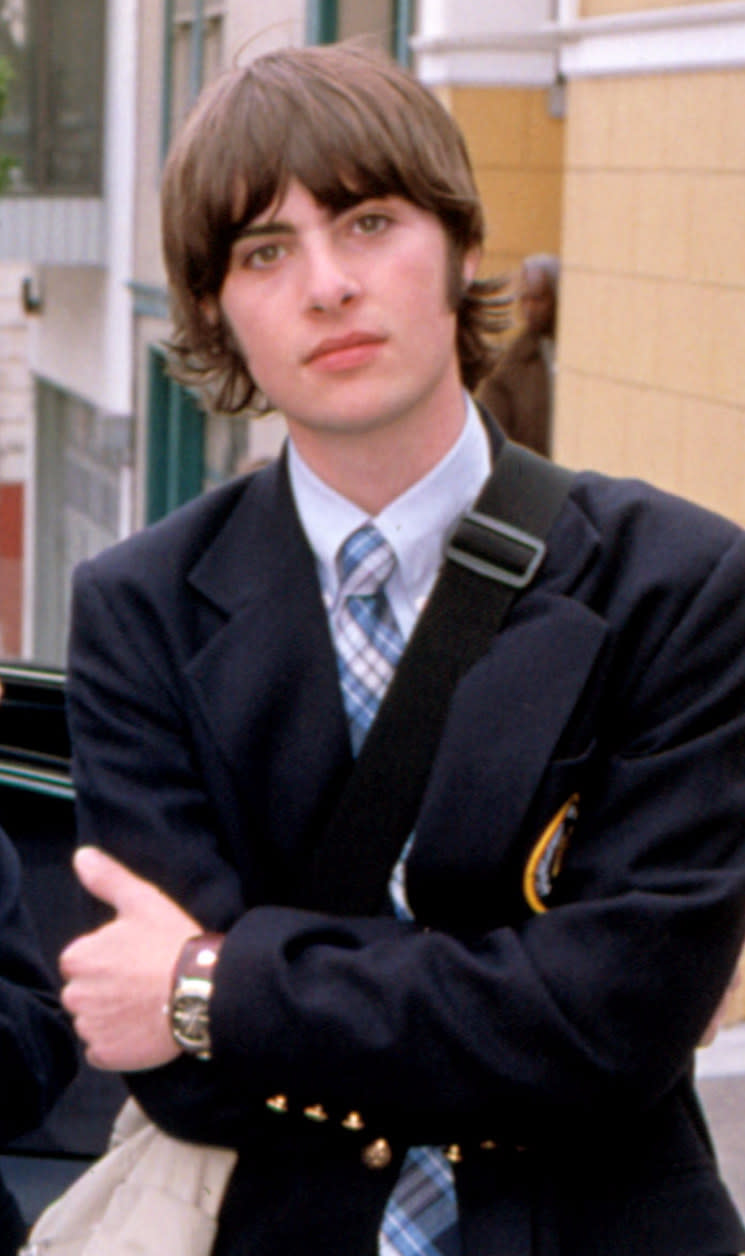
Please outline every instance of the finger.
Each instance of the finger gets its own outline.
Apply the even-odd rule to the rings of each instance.
[[[99,900],[111,906],[119,913],[134,909],[141,904],[144,887],[154,892],[154,887],[148,882],[132,873],[127,867],[109,855],[95,847],[86,846],[78,849],[73,856],[73,866],[79,880],[85,889]]]
[[[69,975],[66,971],[66,962],[64,952],[59,961],[59,968],[65,983],[60,991],[59,999],[63,1006],[70,1015],[74,1016],[78,1010],[78,1004],[75,989],[70,980]]]
[[[87,944],[94,934],[86,934],[74,939],[63,949],[58,958],[58,969],[63,979],[67,984],[71,981],[90,965],[91,957],[91,949]],[[63,1002],[67,989],[67,985],[63,991]]]
[[[85,1059],[89,1066],[99,1071],[118,1071],[114,1065],[109,1064],[104,1056],[98,1054],[94,1048],[90,1047],[85,1049]]]

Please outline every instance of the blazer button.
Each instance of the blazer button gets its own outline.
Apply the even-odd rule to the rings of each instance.
[[[351,1111],[341,1122],[342,1127],[348,1130],[355,1131],[361,1131],[364,1127],[364,1121],[361,1116],[357,1111]]]
[[[265,1101],[268,1108],[277,1113],[286,1113],[288,1110],[288,1100],[286,1095],[282,1094],[278,1094],[269,1098]]]
[[[460,1146],[457,1144],[452,1144],[445,1150],[445,1155],[448,1161],[453,1164],[461,1163],[462,1159],[462,1152]]]
[[[375,1140],[363,1148],[361,1155],[362,1162],[369,1170],[381,1170],[388,1167],[392,1159],[392,1151],[390,1145],[386,1139],[380,1138]]]
[[[321,1104],[315,1104],[304,1108],[304,1113],[305,1117],[317,1122],[324,1122],[329,1118],[327,1113]]]

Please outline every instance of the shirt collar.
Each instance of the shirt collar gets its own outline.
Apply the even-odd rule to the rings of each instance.
[[[465,393],[466,421],[456,442],[435,467],[374,517],[374,522],[396,553],[400,585],[417,608],[430,589],[441,563],[445,539],[458,517],[473,504],[490,470],[490,452],[488,439],[473,399]],[[335,558],[340,546],[349,534],[371,517],[325,483],[309,468],[289,439],[288,462],[290,481],[299,517],[317,561],[322,591],[327,605],[333,604],[338,586]]]

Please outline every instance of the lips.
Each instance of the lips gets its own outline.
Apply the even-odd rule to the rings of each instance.
[[[315,362],[336,363],[342,365],[346,362],[352,363],[367,356],[366,349],[371,351],[383,344],[384,338],[379,334],[364,332],[354,332],[338,337],[326,338],[313,347],[304,360],[305,364],[310,364]]]

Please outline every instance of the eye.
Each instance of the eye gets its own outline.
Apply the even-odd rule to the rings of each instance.
[[[366,211],[358,216],[354,221],[353,226],[354,230],[362,235],[369,236],[380,234],[390,225],[391,220],[389,216],[379,211]]]
[[[281,260],[286,251],[286,246],[281,240],[262,240],[258,241],[247,238],[236,242],[231,255],[230,266],[232,270],[261,270],[271,268]]]
[[[262,269],[270,267],[280,260],[286,251],[284,245],[278,242],[267,242],[248,250],[240,261],[241,267],[252,269]]]

